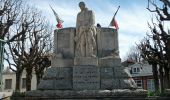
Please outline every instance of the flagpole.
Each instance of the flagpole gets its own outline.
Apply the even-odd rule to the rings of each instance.
[[[111,24],[114,19],[115,19],[116,15],[119,10],[120,6],[119,5],[112,19],[110,24]],[[109,25],[109,26],[110,26],[110,25]]]
[[[113,18],[114,19],[120,7],[119,5],[117,9],[117,10],[114,15]]]

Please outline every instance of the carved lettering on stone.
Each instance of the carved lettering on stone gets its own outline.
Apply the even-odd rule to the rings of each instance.
[[[94,66],[74,66],[73,69],[73,88],[76,89],[81,89],[79,90],[84,89],[90,89],[88,90],[93,89],[99,89],[100,87],[100,79],[99,68]]]
[[[59,37],[61,38],[58,38],[58,47],[61,48],[69,48],[70,46],[69,47],[70,38],[70,34],[65,32],[61,33],[59,31],[58,36]]]

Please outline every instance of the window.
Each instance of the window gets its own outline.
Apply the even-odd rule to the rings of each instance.
[[[140,72],[140,68],[137,68],[137,72]]]
[[[156,90],[155,89],[154,84],[154,80],[152,79],[147,79],[147,90],[152,91]]]
[[[136,83],[138,88],[142,88],[142,80],[135,80]]]
[[[26,78],[22,78],[22,88],[26,88]]]
[[[137,67],[138,68],[134,67],[136,68],[133,68],[133,73],[139,73],[140,72],[140,68]]]
[[[12,89],[12,79],[5,79],[5,89]]]
[[[133,70],[135,74],[137,72],[135,67],[134,69],[133,67],[134,70]]]

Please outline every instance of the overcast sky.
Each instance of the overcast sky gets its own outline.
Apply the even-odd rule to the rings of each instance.
[[[63,26],[64,27],[75,27],[77,13],[80,11],[78,4],[80,1],[84,1],[86,4],[87,8],[88,8],[94,11],[96,19],[96,23],[100,23],[102,27],[108,27],[109,24],[118,6],[120,5],[120,8],[118,13],[116,17],[119,27],[119,38],[120,58],[124,58],[130,46],[134,45],[139,41],[145,36],[147,31],[149,31],[147,24],[147,21],[149,21],[153,15],[146,9],[147,5],[147,0],[29,0],[28,3],[36,7],[41,10],[42,10],[43,15],[47,17],[51,23],[55,26],[57,22],[56,21],[52,11],[51,10],[49,6],[50,4],[54,9],[64,21]]]

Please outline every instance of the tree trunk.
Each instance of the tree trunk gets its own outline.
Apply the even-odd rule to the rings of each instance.
[[[36,73],[37,85],[38,88],[38,85],[40,82],[41,77],[40,76],[38,73]]]
[[[164,80],[163,71],[163,67],[161,65],[159,69],[160,77],[160,81],[161,89],[161,93],[164,93],[164,89],[165,91],[164,86]]]
[[[29,69],[27,70],[26,79],[26,91],[30,91],[31,90],[31,86],[32,74],[32,68],[31,70]]]
[[[169,89],[170,87],[170,79],[169,74],[170,76],[169,71],[169,69],[167,67],[165,70],[165,88]]]
[[[41,80],[44,73],[45,72],[40,71],[42,72],[38,72],[36,73],[37,85],[37,87],[40,82],[40,80]]]
[[[17,71],[16,74],[16,81],[15,90],[16,92],[20,92],[20,88],[21,78],[22,72],[21,71]]]
[[[152,64],[152,68],[153,72],[154,81],[155,93],[158,93],[159,91],[159,82],[158,73],[157,64]]]

